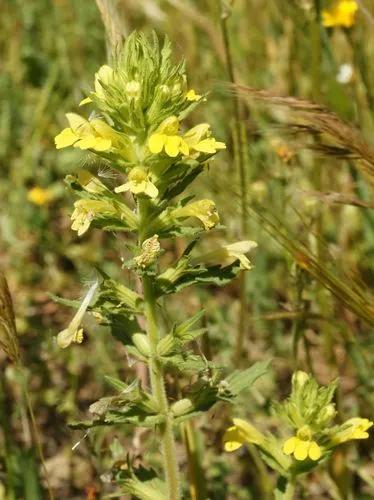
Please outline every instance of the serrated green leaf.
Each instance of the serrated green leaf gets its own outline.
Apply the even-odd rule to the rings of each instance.
[[[173,421],[174,425],[178,425],[188,420],[202,415],[203,413],[203,411],[196,411],[182,415],[178,417],[175,417]]]
[[[122,493],[126,493],[135,497],[141,500],[167,500],[167,495],[166,484],[157,477],[154,471],[143,468],[134,469],[130,466],[127,470],[119,472],[116,476],[116,483],[121,487]]]
[[[135,409],[124,412],[118,411],[109,411],[105,416],[105,423],[110,424],[116,424],[118,423],[129,424],[141,427],[153,427],[161,424],[165,422],[165,415],[157,415],[137,414]]]
[[[204,316],[205,312],[204,310],[200,310],[190,318],[178,325],[174,328],[174,335],[180,338],[182,337],[187,333],[188,333],[191,328]]]
[[[68,423],[69,427],[76,430],[83,430],[101,426],[110,426],[118,424],[124,424],[133,425],[139,427],[151,428],[164,422],[165,422],[165,416],[161,415],[141,415],[135,414],[135,412],[131,410],[127,412],[113,411],[108,411],[103,418],[87,420],[78,422],[72,422]]]
[[[271,361],[269,360],[264,362],[258,362],[253,365],[249,368],[245,370],[236,370],[225,379],[226,383],[227,381],[229,391],[235,396],[244,390],[251,387],[251,386],[256,380],[267,372]]]
[[[158,296],[160,296],[178,292],[189,286],[201,284],[212,285],[220,287],[226,285],[236,278],[240,271],[240,263],[237,261],[232,264],[223,268],[220,266],[211,266],[206,268],[202,266],[186,269],[179,279],[172,283],[170,281],[160,278],[156,281],[156,292]]]
[[[109,376],[105,375],[104,378],[107,383],[112,387],[122,393],[128,392],[134,389],[138,386],[138,382],[139,381],[135,380],[129,384],[128,384],[124,382],[119,379]]]
[[[200,356],[194,354],[190,352],[180,354],[176,354],[172,356],[164,357],[161,358],[160,361],[163,366],[167,368],[172,368],[182,373],[185,372],[198,372],[203,370],[209,366],[209,363]]]
[[[76,309],[78,309],[81,303],[81,301],[77,300],[72,300],[63,298],[56,295],[52,293],[47,293],[47,296],[53,300],[53,302],[69,307]]]

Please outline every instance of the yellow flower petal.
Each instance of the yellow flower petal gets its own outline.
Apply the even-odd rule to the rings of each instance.
[[[90,149],[94,148],[97,139],[96,138],[94,135],[90,135],[81,139],[73,145],[75,147],[83,150]]]
[[[250,423],[242,419],[234,418],[233,421],[236,427],[241,434],[242,438],[248,443],[257,444],[261,444],[264,440],[264,435],[259,431]]]
[[[165,134],[169,136],[177,134],[179,129],[179,121],[177,117],[175,116],[171,116],[167,118],[159,125],[157,132],[160,133]]]
[[[283,452],[287,455],[291,455],[295,450],[296,445],[298,441],[298,438],[294,437],[292,437],[285,441],[285,442],[283,446]]]
[[[194,89],[190,89],[186,94],[186,100],[193,102],[196,101],[200,100],[202,96],[197,94],[196,93]]]
[[[322,454],[321,449],[317,443],[313,441],[314,442],[311,442],[308,453],[310,459],[314,461],[318,461]]]
[[[304,441],[297,438],[296,437],[297,440],[294,452],[294,456],[297,460],[301,461],[305,460],[308,456],[309,449],[310,445],[310,441]]]
[[[233,427],[228,428],[224,434],[223,438],[223,442],[225,451],[232,452],[240,448],[244,443],[244,441],[241,435],[236,426],[231,426]]]
[[[102,84],[107,85],[111,82],[113,75],[113,70],[110,66],[106,65],[104,65],[100,67],[98,71],[95,75],[95,80],[94,85],[96,94],[99,98],[103,98],[105,97],[104,90]]]
[[[78,329],[75,330],[69,327],[68,328],[60,332],[57,336],[57,343],[59,347],[64,349],[64,348],[68,347],[71,343],[82,343],[83,339],[83,330],[82,328]]]
[[[144,193],[151,198],[155,198],[157,197],[159,192],[157,188],[152,182],[148,181],[147,181],[145,186]]]
[[[125,192],[130,190],[130,184],[131,183],[127,182],[119,186],[117,186],[114,190],[114,192],[117,193]]]
[[[100,135],[102,137],[106,139],[112,139],[116,137],[118,135],[114,129],[108,125],[105,121],[98,119],[94,119],[89,122],[94,131]]]
[[[79,106],[83,106],[84,105],[92,102],[92,99],[89,97],[87,97],[85,98],[79,102]]]
[[[95,143],[96,144],[92,147],[97,151],[106,151],[110,149],[112,145],[112,141],[110,139],[100,138],[96,138]]]
[[[186,156],[190,155],[189,154],[189,148],[187,143],[182,139],[180,141],[179,149],[182,154]]]
[[[113,70],[110,66],[105,64],[101,66],[96,74],[97,78],[101,80],[103,83],[108,84],[112,79],[114,71]]]
[[[195,145],[194,144],[193,149],[199,152],[207,153],[208,154],[214,154],[219,149],[224,149],[227,147],[224,143],[216,141],[214,138],[208,138],[201,141]]]
[[[179,147],[181,142],[181,138],[178,136],[168,136],[166,140],[165,147],[165,151],[167,155],[171,157],[175,157],[178,156],[179,152]]]
[[[87,135],[91,134],[91,128],[89,122],[85,119],[79,115],[74,113],[68,113],[67,112],[66,117],[73,132],[81,138]]]
[[[206,123],[202,123],[198,125],[187,131],[185,135],[184,136],[185,141],[191,146],[193,146],[202,140],[202,138],[208,134],[210,129],[210,125]]]
[[[56,136],[54,140],[55,140],[56,149],[61,149],[73,145],[78,139],[77,135],[73,132],[71,128],[65,128],[61,133]]]
[[[151,153],[153,154],[157,154],[161,152],[165,144],[165,143],[167,136],[163,134],[153,134],[150,138],[148,142],[148,147]]]

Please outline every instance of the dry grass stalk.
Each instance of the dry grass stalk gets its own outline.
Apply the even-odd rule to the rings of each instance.
[[[251,210],[267,232],[290,253],[297,264],[315,280],[325,287],[328,290],[349,310],[369,325],[374,326],[374,298],[364,283],[360,282],[353,276],[342,271],[337,265],[332,256],[330,256],[330,262],[325,265],[317,259],[309,249],[300,239],[296,234],[292,234],[282,221],[273,215],[265,214],[264,206]]]
[[[18,338],[16,328],[14,311],[11,297],[6,279],[4,275],[0,272],[0,345],[11,360],[18,363],[20,356]]]
[[[357,198],[345,195],[341,193],[337,192],[321,192],[317,191],[301,190],[300,193],[312,198],[316,198],[321,201],[327,204],[338,204],[349,205],[358,207],[363,208],[374,209],[374,203],[367,202]]]
[[[234,90],[244,96],[256,99],[272,105],[288,107],[294,113],[296,117],[302,123],[287,123],[283,125],[293,134],[309,134],[318,140],[318,144],[315,143],[306,145],[310,149],[317,150],[329,156],[354,160],[357,160],[357,166],[370,182],[374,184],[374,151],[356,128],[340,119],[337,115],[324,106],[305,99],[300,99],[289,96],[278,96],[270,91],[252,88],[242,85],[231,86]]]
[[[108,43],[110,49],[113,52],[119,47],[125,35],[122,23],[119,17],[119,15],[114,2],[116,0],[96,0],[96,3],[100,12],[105,29]]]

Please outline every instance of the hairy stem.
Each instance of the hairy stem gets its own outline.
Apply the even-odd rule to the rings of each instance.
[[[287,484],[284,495],[284,500],[293,500],[295,496],[295,483],[293,479],[289,479],[289,480],[287,483]]]
[[[156,312],[156,303],[152,279],[148,276],[144,275],[142,278],[143,292],[145,308],[146,330],[151,348],[151,356],[148,363],[152,393],[159,405],[160,413],[166,417],[165,421],[160,427],[161,437],[161,441],[168,496],[168,500],[178,500],[181,498],[180,494],[179,473],[176,455],[176,450],[173,426],[173,417],[170,412],[165,386],[163,369],[157,357],[156,351],[160,336]],[[139,201],[138,206],[138,213],[140,221],[139,240],[140,245],[146,238],[146,232],[142,229],[146,227],[147,209],[147,201]]]

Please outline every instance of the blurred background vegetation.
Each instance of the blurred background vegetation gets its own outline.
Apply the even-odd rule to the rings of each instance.
[[[264,471],[253,449],[229,455],[222,452],[221,437],[233,415],[249,419],[263,429],[274,424],[269,413],[270,401],[287,395],[291,373],[296,367],[313,372],[322,384],[340,377],[338,401],[341,417],[372,415],[374,306],[372,297],[374,244],[373,203],[374,156],[371,149],[374,126],[373,109],[374,3],[362,0],[353,28],[325,30],[314,10],[329,3],[309,0],[153,0],[113,0],[111,27],[124,36],[134,29],[170,36],[177,57],[186,57],[191,88],[210,93],[207,103],[195,111],[191,123],[210,122],[216,137],[227,142],[228,150],[215,159],[204,178],[195,184],[196,192],[215,200],[226,228],[224,235],[211,235],[228,240],[251,239],[258,242],[253,269],[244,280],[223,289],[197,290],[178,297],[168,312],[174,320],[205,307],[208,331],[197,348],[224,366],[249,365],[254,361],[273,358],[273,371],[257,383],[235,410],[221,406],[195,423],[192,432],[200,477],[206,488],[204,499],[264,499],[268,471]],[[100,11],[93,0],[1,0],[0,63],[0,267],[7,277],[14,301],[24,366],[43,446],[50,483],[57,498],[96,499],[112,491],[105,472],[129,452],[150,464],[157,464],[158,443],[146,431],[133,435],[130,429],[93,430],[88,435],[68,428],[67,421],[85,416],[89,405],[107,392],[104,374],[126,379],[135,368],[122,346],[109,341],[108,333],[87,319],[85,343],[64,352],[57,347],[54,336],[69,323],[73,311],[53,301],[50,293],[69,299],[79,299],[97,264],[120,279],[118,265],[125,249],[123,236],[107,237],[93,230],[80,239],[69,229],[73,199],[62,181],[78,165],[87,166],[87,158],[74,148],[57,153],[52,139],[65,125],[64,113],[75,109],[90,87],[96,70],[107,61],[106,33]],[[0,352],[0,498],[43,499],[39,470],[20,373]],[[337,451],[330,467],[321,469],[305,482],[303,498],[374,498],[373,450],[369,440]],[[181,444],[180,461],[187,466],[185,453]],[[277,96],[291,96],[308,101],[281,99]],[[191,478],[196,470],[189,462]]]

